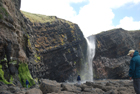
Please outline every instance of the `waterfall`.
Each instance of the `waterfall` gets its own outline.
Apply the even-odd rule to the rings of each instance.
[[[87,61],[88,65],[87,63],[88,73],[88,78],[85,80],[90,81],[94,82],[93,81],[93,63],[92,62],[95,55],[95,37],[93,36],[86,38],[88,46],[87,44],[88,48],[87,46]]]
[[[79,70],[79,74],[81,78],[82,83],[85,83],[87,81],[93,82],[93,61],[92,63],[95,53],[95,37],[93,36],[86,38],[87,44],[87,51],[86,60],[84,60],[81,64],[81,69]],[[73,83],[77,83],[76,79],[74,79]],[[73,76],[70,75],[70,76],[73,80]],[[72,82],[66,81],[67,83],[71,83]]]

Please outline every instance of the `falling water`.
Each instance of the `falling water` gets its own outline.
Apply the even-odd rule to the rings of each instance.
[[[85,62],[83,63],[82,68],[83,69],[79,70],[79,73],[81,77],[82,83],[85,83],[87,81],[93,82],[93,63],[92,63],[95,53],[95,40],[94,36],[93,36],[86,38],[87,44],[87,57],[85,58],[87,58]],[[77,83],[76,78],[73,82],[76,83]],[[65,82],[70,83],[72,83],[68,81],[67,81]]]
[[[94,82],[93,81],[93,63],[92,63],[95,53],[95,40],[94,36],[90,36],[92,37],[88,37],[87,40],[86,38],[88,46],[87,49],[87,59],[88,65],[87,63],[88,67],[87,65],[88,69],[88,79],[86,80]]]

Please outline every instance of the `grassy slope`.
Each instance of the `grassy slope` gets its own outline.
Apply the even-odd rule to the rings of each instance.
[[[56,17],[54,16],[48,16],[37,14],[30,13],[22,11],[21,11],[24,15],[25,17],[29,18],[30,21],[34,23],[36,22],[39,23],[37,22],[43,23],[50,22],[56,19]]]
[[[45,23],[50,22],[51,24],[51,22],[56,20],[60,20],[65,23],[67,23],[71,25],[74,24],[72,22],[62,19],[58,18],[55,16],[48,16],[39,14],[35,14],[23,11],[20,12],[33,23]]]

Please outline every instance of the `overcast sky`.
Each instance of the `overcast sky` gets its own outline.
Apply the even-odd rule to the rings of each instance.
[[[43,14],[49,16],[56,16],[59,18],[65,19],[70,21],[79,25],[80,28],[85,36],[86,37],[90,35],[100,33],[100,32],[116,28],[122,28],[126,30],[140,30],[140,0],[21,0],[21,10],[26,11],[32,13]]]

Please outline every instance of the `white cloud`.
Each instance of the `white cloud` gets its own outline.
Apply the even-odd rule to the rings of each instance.
[[[22,0],[21,10],[33,13],[36,13],[54,16],[68,20],[78,24],[82,31],[86,37],[92,34],[96,34],[102,31],[103,31],[115,28],[116,27],[121,27],[125,29],[127,27],[126,22],[126,21],[130,21],[129,22],[133,28],[138,28],[139,22],[137,22],[133,21],[133,18],[128,18],[126,17],[120,21],[120,25],[114,27],[112,21],[115,15],[112,11],[112,8],[118,8],[128,3],[132,3],[137,4],[140,2],[140,0]],[[79,14],[76,14],[76,11],[69,5],[72,3],[77,3],[86,2],[84,1],[89,1],[89,4],[86,5],[80,8]],[[126,29],[132,28],[129,26],[128,26],[129,28]],[[130,25],[129,23],[128,25]]]
[[[83,32],[85,36],[88,36],[92,34],[96,34],[101,31],[111,29],[112,27],[112,20],[114,17],[114,15],[111,9],[110,8],[102,7],[92,4],[88,4],[90,5],[87,5],[82,8],[81,9],[78,15],[76,16],[74,16],[76,17],[72,19],[73,21],[74,22],[78,24]]]
[[[78,3],[83,2],[88,0],[69,0],[69,2],[76,3]]]
[[[72,7],[71,7],[69,3],[70,3],[70,0],[22,0],[21,10],[33,13],[44,14],[48,16],[48,15],[55,16],[65,19],[67,19],[71,18],[76,15],[76,13]]]
[[[132,17],[124,17],[121,21],[120,19],[120,24],[115,27],[118,28],[122,28],[126,30],[139,30],[140,28],[140,21],[134,21]]]

